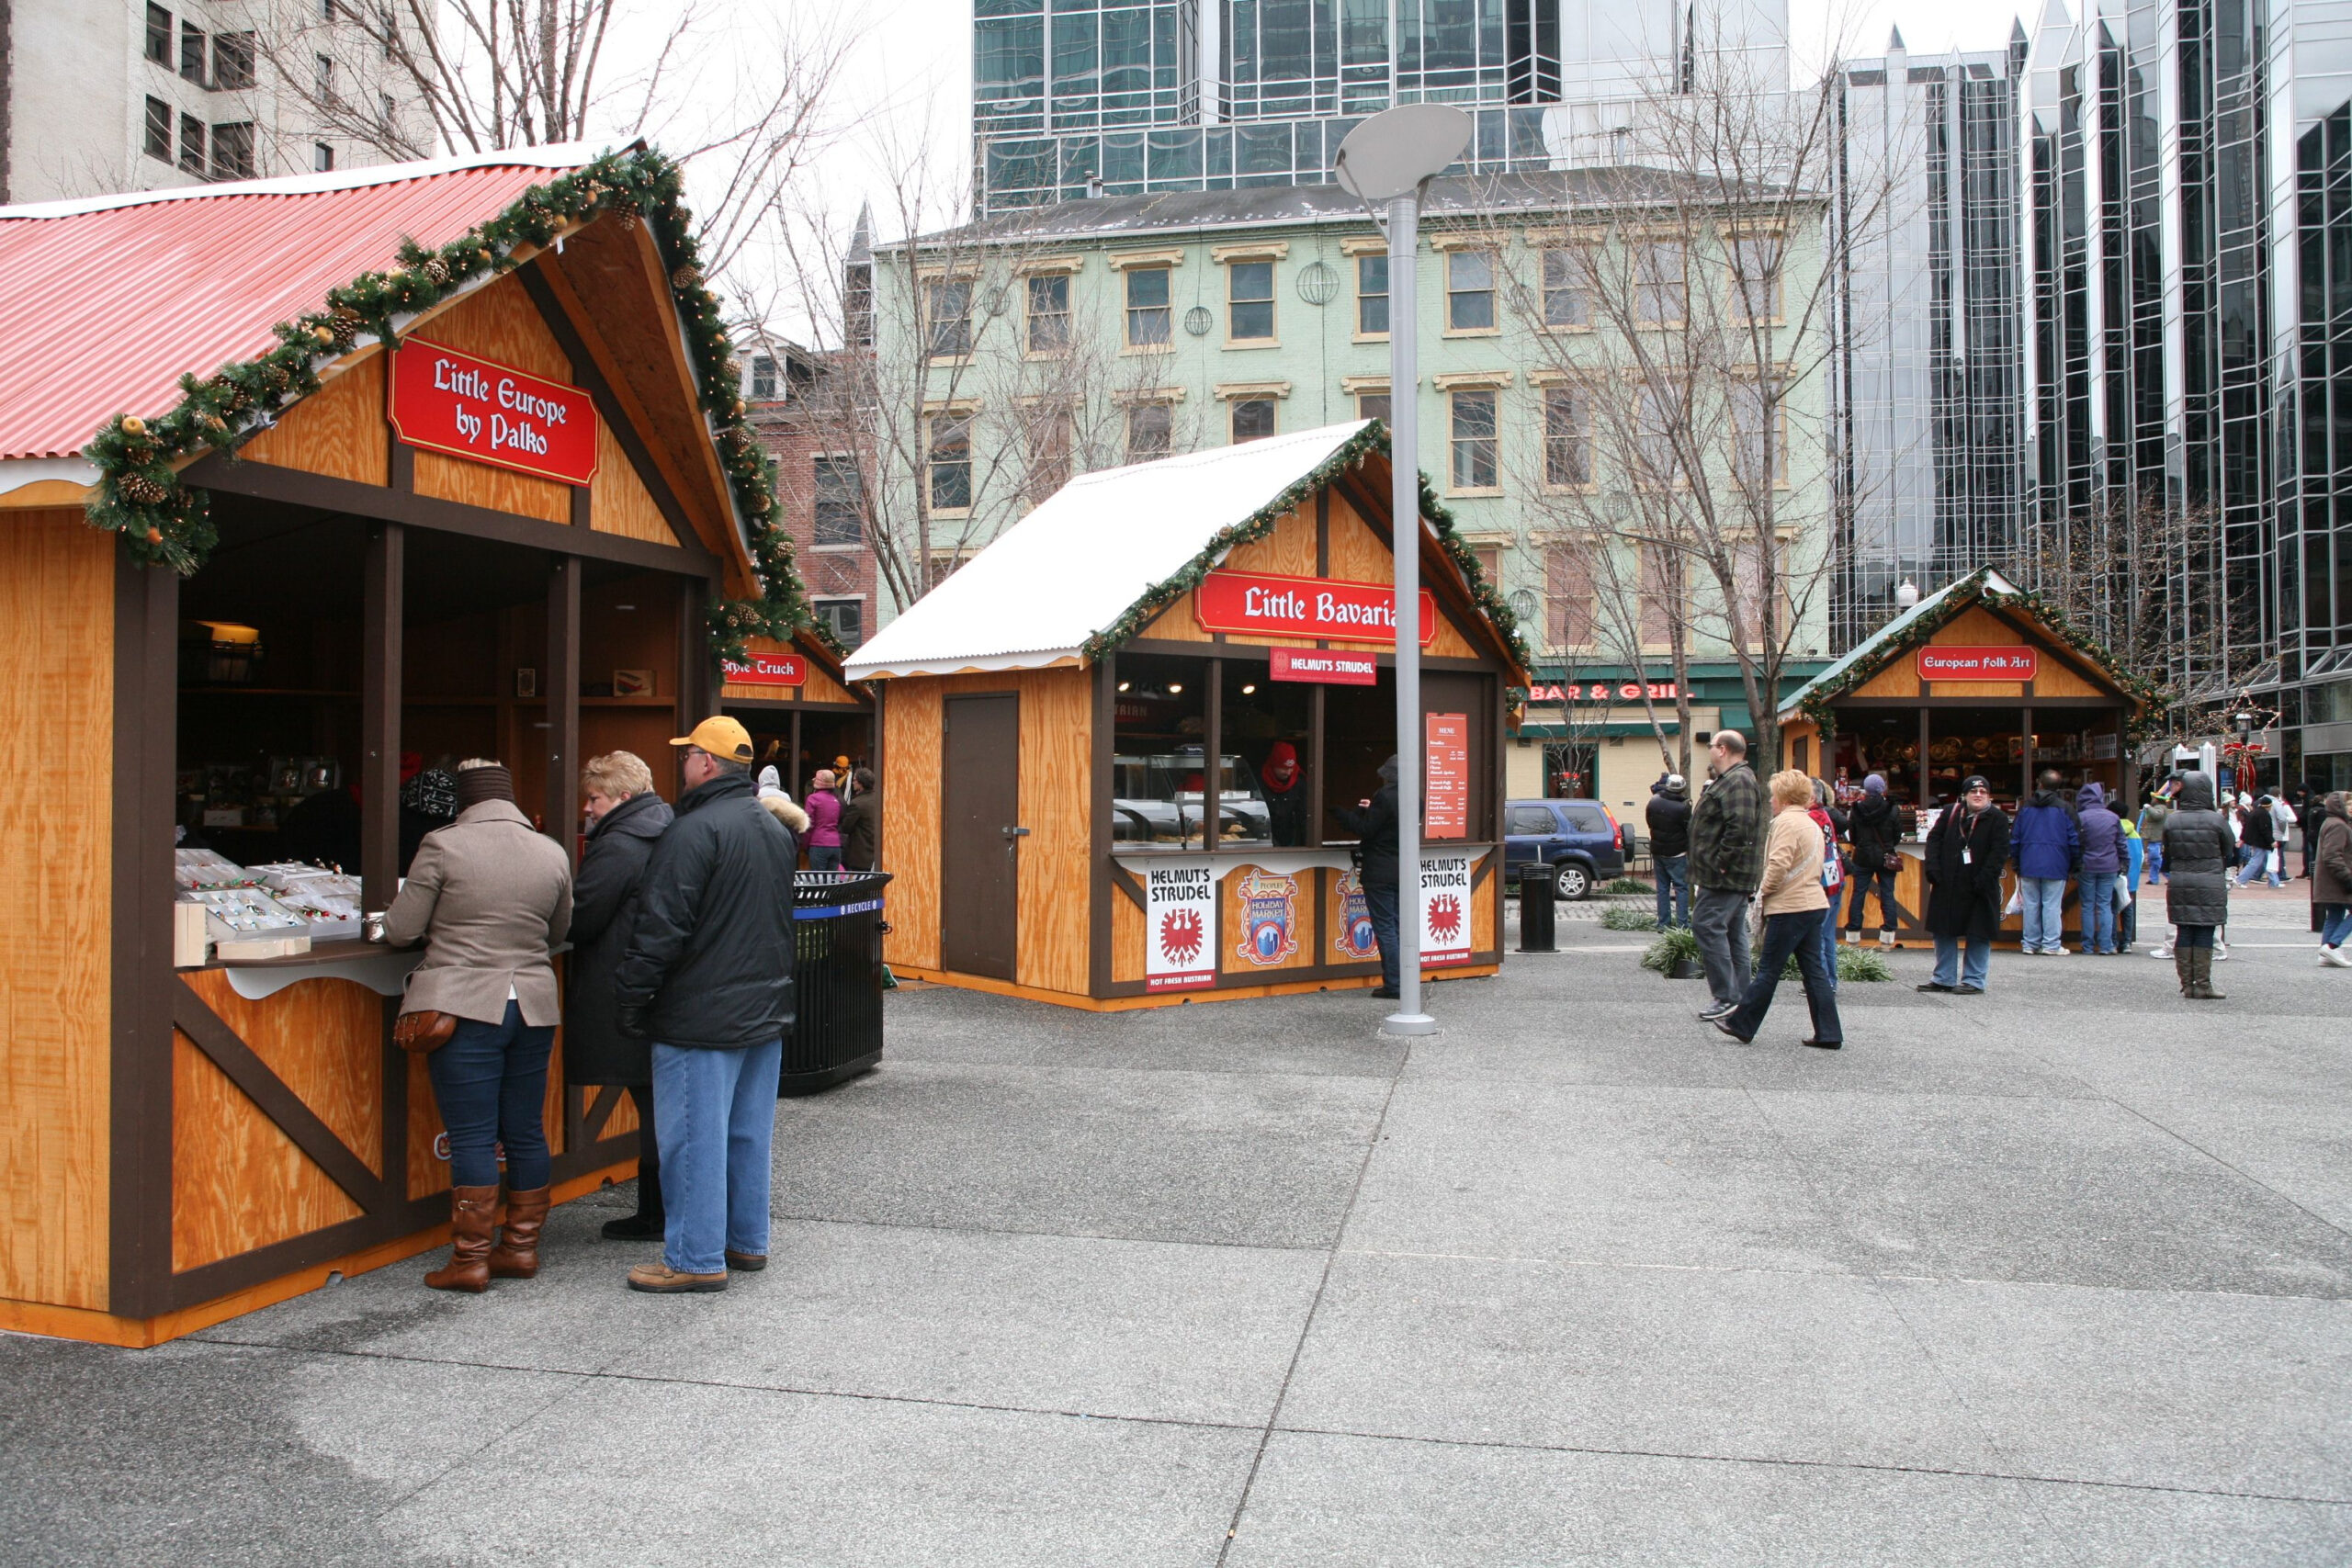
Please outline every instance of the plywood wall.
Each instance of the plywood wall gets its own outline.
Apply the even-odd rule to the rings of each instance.
[[[680,541],[633,465],[609,421],[600,412],[597,424],[598,465],[592,490],[591,529],[671,546]]]
[[[389,484],[390,430],[386,418],[385,378],[390,356],[380,352],[344,371],[318,391],[282,413],[277,424],[247,440],[238,452],[243,459],[317,473],[353,481],[380,486]]]
[[[892,874],[886,957],[918,969],[938,967],[940,947],[940,763],[943,696],[952,693],[1016,692],[1021,699],[1019,811],[1032,831],[1020,849],[1016,977],[1021,985],[1082,994],[1088,989],[1088,921],[1091,879],[1091,672],[1073,669],[894,680],[885,705],[883,868]]]
[[[8,631],[0,697],[0,757],[9,776],[38,795],[38,807],[0,813],[0,1212],[7,1225],[0,1250],[0,1297],[95,1309],[107,1305],[109,1194],[111,792],[106,786],[113,750],[114,538],[88,526],[78,509],[14,513],[0,528],[0,625]],[[75,759],[77,786],[41,788],[65,757]]]

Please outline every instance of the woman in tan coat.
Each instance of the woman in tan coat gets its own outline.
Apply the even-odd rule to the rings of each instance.
[[[561,1009],[549,953],[570,929],[572,890],[568,859],[558,843],[537,832],[514,802],[511,778],[503,766],[477,760],[458,765],[455,821],[425,837],[385,921],[386,941],[394,947],[426,942],[425,958],[411,976],[401,1006],[403,1034],[424,1032],[422,1025],[454,1019],[454,1028],[426,1056],[435,1099],[447,1134],[452,1180],[453,1251],[449,1265],[424,1277],[431,1288],[481,1292],[492,1277],[530,1278],[538,1270],[537,1242],[549,1201],[550,1159],[543,1121],[549,1053]],[[509,1202],[503,1236],[493,1251],[492,1234],[499,1190],[498,1145],[503,1142]]]
[[[1744,1044],[1750,1042],[1770,1010],[1783,968],[1792,953],[1797,959],[1811,1015],[1812,1033],[1803,1043],[1823,1049],[1839,1049],[1843,1034],[1820,937],[1829,908],[1824,878],[1836,847],[1812,818],[1813,787],[1804,773],[1790,769],[1775,774],[1770,783],[1774,812],[1767,841],[1765,871],[1758,893],[1766,920],[1761,952],[1746,997],[1733,1012],[1714,1022],[1717,1029]]]

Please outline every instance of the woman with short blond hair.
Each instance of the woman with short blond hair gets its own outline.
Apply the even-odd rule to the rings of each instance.
[[[673,820],[671,807],[655,792],[649,764],[632,753],[617,750],[592,758],[582,769],[583,814],[587,826],[575,889],[565,1010],[564,1053],[567,1079],[575,1086],[625,1086],[637,1110],[640,1149],[636,1216],[606,1222],[603,1232],[608,1239],[661,1239],[664,1221],[649,1043],[625,1035],[618,1027],[612,981],[633,931],[641,883],[655,841]]]
[[[1774,810],[1766,846],[1766,865],[1758,895],[1765,919],[1762,950],[1746,996],[1735,1011],[1714,1021],[1716,1029],[1744,1044],[1750,1043],[1769,1012],[1784,966],[1792,953],[1797,959],[1811,1015],[1812,1032],[1803,1043],[1823,1049],[1839,1049],[1843,1035],[1820,937],[1830,904],[1825,889],[1834,842],[1826,846],[1823,833],[1813,818],[1814,785],[1803,772],[1788,769],[1773,775],[1769,787]]]

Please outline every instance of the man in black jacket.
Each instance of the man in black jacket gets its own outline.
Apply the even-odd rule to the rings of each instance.
[[[763,1269],[769,1235],[770,1164],[783,1033],[792,1026],[796,845],[792,831],[758,802],[750,769],[754,751],[748,732],[733,718],[711,717],[672,744],[682,749],[683,794],[646,869],[635,928],[613,986],[620,1031],[651,1042],[654,1093],[662,1127],[665,1222],[663,1259],[630,1270],[630,1288],[657,1292],[724,1290],[729,1271]]]
[[[1400,891],[1397,797],[1398,759],[1393,755],[1377,770],[1383,784],[1360,810],[1340,809],[1334,814],[1360,837],[1360,874],[1382,963],[1383,985],[1372,994],[1376,999],[1399,998]]]
[[[1680,773],[1668,773],[1656,786],[1645,811],[1656,891],[1657,926],[1662,930],[1673,925],[1687,927],[1690,924],[1688,861],[1691,811],[1686,781]]]

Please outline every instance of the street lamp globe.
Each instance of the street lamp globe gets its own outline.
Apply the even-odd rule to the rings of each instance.
[[[1894,602],[1898,609],[1906,610],[1917,606],[1920,598],[1920,592],[1915,582],[1906,578],[1894,590]]]
[[[1367,204],[1383,204],[1417,193],[1423,184],[1456,161],[1467,145],[1474,127],[1470,117],[1460,109],[1438,103],[1402,106],[1374,115],[1351,130],[1337,152],[1334,165],[1339,184]]]

